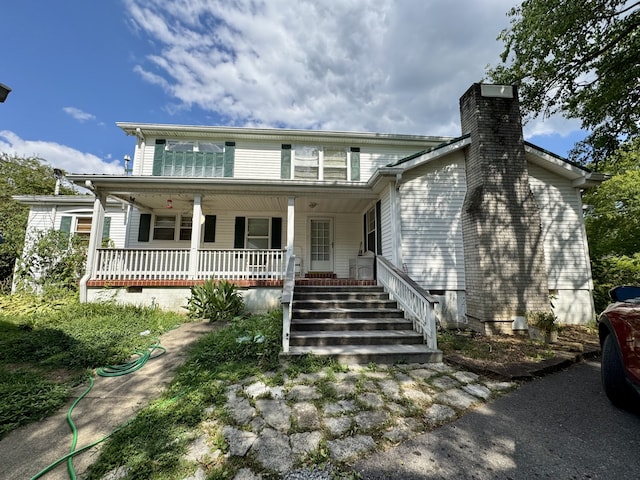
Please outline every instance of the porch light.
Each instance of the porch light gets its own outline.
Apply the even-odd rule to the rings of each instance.
[[[5,102],[6,99],[8,95],[11,91],[11,88],[1,83],[0,84],[0,102]]]

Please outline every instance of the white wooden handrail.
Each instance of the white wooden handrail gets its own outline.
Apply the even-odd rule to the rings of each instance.
[[[421,287],[407,275],[381,256],[376,256],[377,282],[382,285],[393,299],[397,301],[400,307],[405,313],[405,317],[413,321],[415,330],[422,334],[426,345],[431,349],[437,349],[436,325],[434,310],[434,306],[439,300]]]

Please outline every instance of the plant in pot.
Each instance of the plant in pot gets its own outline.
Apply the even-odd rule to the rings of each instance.
[[[557,318],[552,310],[548,311],[540,311],[532,312],[527,315],[529,335],[531,339],[544,341],[546,343],[555,343],[558,339],[559,326],[557,322]]]

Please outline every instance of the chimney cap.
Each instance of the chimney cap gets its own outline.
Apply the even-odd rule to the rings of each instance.
[[[504,98],[514,98],[514,90],[513,86],[509,85],[483,84],[480,85],[481,92],[481,96],[485,97]]]

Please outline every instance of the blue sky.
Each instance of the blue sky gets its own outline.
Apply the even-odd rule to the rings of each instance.
[[[114,124],[119,121],[127,122],[275,127],[454,136],[460,135],[458,99],[472,83],[482,80],[486,65],[497,63],[502,46],[495,38],[508,23],[506,13],[516,2],[501,0],[468,1],[464,0],[238,0],[232,1],[180,0],[43,1],[23,0],[5,3],[0,21],[0,43],[3,47],[0,81],[13,89],[8,98],[0,107],[0,151],[23,156],[38,156],[70,173],[122,173],[122,158],[133,153],[135,142]],[[583,136],[576,121],[553,118],[529,121],[524,131],[527,140],[562,156]]]

